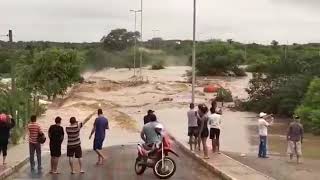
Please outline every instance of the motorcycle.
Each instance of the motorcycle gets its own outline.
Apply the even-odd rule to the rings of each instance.
[[[152,168],[155,175],[156,176],[161,179],[167,179],[174,175],[174,174],[176,170],[176,165],[175,161],[171,158],[169,157],[169,153],[171,153],[178,157],[179,157],[177,153],[172,150],[169,140],[169,136],[163,136],[161,142],[158,147],[157,147],[153,150],[151,152],[146,149],[142,144],[138,144],[137,148],[138,150],[138,157],[136,158],[135,167],[135,171],[137,175],[142,175],[145,171],[148,168]]]

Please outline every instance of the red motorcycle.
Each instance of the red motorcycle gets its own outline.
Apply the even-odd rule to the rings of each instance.
[[[167,179],[174,175],[174,174],[176,170],[176,164],[174,160],[168,156],[170,152],[171,153],[178,157],[179,157],[177,153],[172,150],[169,140],[169,136],[162,136],[162,142],[158,145],[160,146],[153,149],[155,150],[148,151],[142,144],[138,144],[138,157],[136,158],[135,167],[135,171],[137,175],[142,175],[146,169],[147,168],[153,168],[153,171],[156,176],[161,179]]]

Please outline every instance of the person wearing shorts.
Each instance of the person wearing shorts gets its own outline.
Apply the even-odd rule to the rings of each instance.
[[[1,114],[0,121],[0,155],[2,152],[3,160],[3,165],[6,165],[7,149],[8,144],[10,136],[10,130],[15,126],[15,122],[11,115],[8,116],[4,114]]]
[[[59,174],[58,169],[57,171],[59,160],[59,159],[61,156],[61,145],[63,141],[64,137],[64,131],[62,127],[61,126],[61,120],[62,120],[59,116],[55,118],[55,124],[50,126],[48,133],[48,134],[50,141],[50,145],[49,143],[50,148],[51,162],[51,169],[50,173],[57,174]]]
[[[81,158],[82,158],[82,149],[80,145],[75,145],[77,146],[67,146],[67,156],[73,158],[73,157],[78,159]]]
[[[74,169],[73,160],[74,157],[78,159],[78,161],[80,169],[80,173],[84,173],[84,171],[82,168],[82,153],[80,137],[80,130],[82,127],[82,123],[78,123],[75,117],[71,117],[70,120],[70,126],[66,127],[66,132],[68,136],[67,153],[68,158],[69,156],[69,162],[71,170],[72,175],[73,174],[75,173]]]
[[[294,117],[294,122],[290,123],[287,134],[288,145],[287,152],[289,154],[290,160],[292,160],[294,155],[296,155],[297,159],[297,163],[300,163],[300,158],[302,155],[302,145],[304,130],[302,125],[300,122],[300,118],[297,116]]]
[[[194,105],[192,102],[190,105],[190,109],[187,113],[188,121],[188,132],[189,140],[190,150],[193,151],[192,143],[193,144],[195,145],[194,149],[195,148],[196,150],[196,145],[198,140],[198,129],[197,117],[197,113],[194,109]],[[194,137],[194,141],[193,139]]]
[[[108,128],[109,129],[108,119],[104,117],[102,109],[98,109],[98,116],[95,120],[89,139],[91,139],[92,135],[95,134],[93,146],[93,150],[97,153],[98,157],[98,161],[97,161],[96,165],[102,165],[105,158],[102,152],[102,148],[105,137],[105,132]]]
[[[215,152],[216,152],[216,149],[219,154],[220,152],[220,139],[219,141],[220,134],[221,116],[215,109],[212,108],[210,109],[211,113],[208,117],[209,118],[208,122],[210,129],[210,138],[212,141],[212,151]]]
[[[201,140],[203,147],[204,155],[204,159],[209,159],[208,152],[207,141],[208,135],[209,137],[208,122],[208,117],[207,112],[208,114],[208,108],[204,105],[199,109],[201,113],[200,120],[200,128],[198,136],[202,139]]]

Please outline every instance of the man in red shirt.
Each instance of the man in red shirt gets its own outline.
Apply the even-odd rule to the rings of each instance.
[[[41,161],[41,146],[38,140],[39,133],[42,133],[42,131],[40,126],[37,122],[36,124],[36,119],[37,119],[35,115],[32,115],[31,117],[31,121],[27,126],[29,134],[29,143],[30,161],[31,171],[34,171],[35,166],[34,155],[36,151],[38,166],[38,171],[40,171],[42,170]]]

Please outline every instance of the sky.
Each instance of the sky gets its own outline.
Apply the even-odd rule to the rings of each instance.
[[[215,39],[233,39],[240,42],[249,43],[255,42],[258,43],[268,44],[274,39],[278,41],[282,44],[316,42],[320,42],[320,0],[197,0],[197,30],[196,35],[198,40]],[[112,29],[119,28],[125,28],[131,31],[134,31],[134,13],[129,13],[130,9],[140,10],[140,0],[1,0],[0,7],[0,35],[6,34],[8,29],[12,29],[14,34],[14,41],[36,41],[40,40],[62,42],[96,42],[100,40],[102,36],[108,34]],[[192,32],[193,0],[143,0],[143,40],[151,39],[154,35],[165,39],[192,39]],[[140,28],[140,14],[136,25]],[[5,40],[5,37],[0,37],[0,40]],[[159,30],[153,34],[153,30]]]

